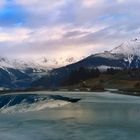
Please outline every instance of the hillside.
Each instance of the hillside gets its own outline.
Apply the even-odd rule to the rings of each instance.
[[[83,80],[79,80],[79,82],[73,84],[69,84],[67,81],[68,85],[66,86],[61,87],[64,88],[71,90],[75,90],[77,89],[85,91],[101,91],[107,89],[117,89],[121,91],[127,91],[127,92],[131,91],[140,92],[140,69],[130,70],[119,70],[117,71],[112,69],[108,69],[108,71],[106,72],[101,73],[97,76],[92,78],[90,78]]]

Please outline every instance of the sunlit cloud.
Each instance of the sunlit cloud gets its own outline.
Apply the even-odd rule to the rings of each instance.
[[[28,38],[29,36],[30,31],[27,29],[22,28],[18,28],[10,29],[12,28],[5,29],[1,28],[0,31],[0,42],[22,42]]]
[[[89,7],[91,7],[98,4],[101,4],[103,0],[97,0],[99,1],[95,0],[83,0],[82,2],[84,6]]]

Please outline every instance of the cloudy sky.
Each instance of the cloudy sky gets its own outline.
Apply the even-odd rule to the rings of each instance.
[[[35,58],[43,56],[50,57],[62,57],[73,56],[77,57],[89,55],[89,54],[106,50],[109,50],[119,45],[123,42],[131,38],[140,37],[139,33],[140,31],[140,0],[75,0],[0,0],[0,55],[8,56],[13,57],[21,57],[25,58],[30,57]]]

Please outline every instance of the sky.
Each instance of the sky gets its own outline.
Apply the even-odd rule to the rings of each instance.
[[[87,56],[94,53],[100,52],[111,49],[118,46],[125,41],[136,37],[140,37],[140,0],[0,0],[0,55],[2,56],[26,58],[52,57],[69,57],[71,56],[76,57]]]

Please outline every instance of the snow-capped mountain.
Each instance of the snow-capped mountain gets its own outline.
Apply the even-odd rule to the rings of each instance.
[[[127,41],[123,43],[119,46],[111,50],[110,53],[120,54],[127,55],[140,56],[140,39],[136,38],[134,39],[132,39]]]
[[[68,65],[74,63],[75,63],[85,57],[75,58],[70,56],[70,57],[63,58],[63,57],[56,58],[52,58],[42,57],[38,59],[34,60],[37,64],[44,68],[57,68]]]
[[[21,59],[9,59],[4,57],[0,57],[0,87],[16,88],[20,88],[29,87],[31,83],[35,80],[37,80],[43,76],[45,75],[49,75],[50,71],[54,68],[58,68],[58,67],[67,65],[73,63],[77,61],[78,60],[72,57],[64,58],[57,58],[59,59],[52,58],[48,58],[44,57],[36,59],[29,60]]]
[[[31,62],[27,62],[22,60],[13,59],[13,60],[2,57],[0,57],[0,87],[15,88],[21,88],[28,87],[32,81],[36,80],[45,75],[48,73],[48,69],[43,69],[39,64]]]
[[[109,68],[122,69],[127,68],[140,68],[140,39],[132,39],[111,50],[112,51],[104,51],[106,52],[91,55],[75,63],[66,66],[60,67],[62,68],[55,69],[51,71],[51,76],[47,77],[47,76],[42,77],[40,80],[35,82],[34,85],[37,86],[37,85],[49,87],[55,86],[59,86],[60,82],[63,78],[65,76],[71,71],[80,68],[78,67],[93,68],[97,68],[100,70],[105,70]]]
[[[76,58],[72,57],[62,58],[56,58],[58,59],[43,57],[38,59],[32,60],[22,60],[16,59],[12,60],[5,58],[1,57],[0,60],[0,87],[14,87],[18,88],[25,87],[29,87],[35,80],[37,84],[38,85],[42,86],[43,85],[39,83],[45,83],[50,87],[59,84],[60,80],[61,79],[68,74],[71,70],[76,69],[77,69],[82,66],[82,67],[91,68],[98,68],[101,70],[105,70],[109,68],[121,69],[126,68],[140,68],[140,39],[136,38],[125,42],[110,51],[104,51],[106,52],[91,55],[85,58]],[[77,60],[82,59],[79,61]]]
[[[127,41],[123,43],[117,47],[116,47],[110,51],[106,51],[102,53],[94,54],[82,60],[75,64],[82,66],[80,65],[84,65],[88,67],[96,67],[100,69],[106,69],[111,67],[114,68],[139,68],[140,66],[140,39],[136,38]]]
[[[31,61],[22,60],[18,59],[10,59],[2,57],[0,57],[0,68],[4,68],[2,69],[8,68],[12,68],[21,70],[22,69],[23,70],[29,68],[37,68],[35,69],[40,68],[41,70],[42,66],[38,64]]]
[[[140,61],[140,39],[138,38],[134,38],[136,39],[132,39],[123,43],[119,46],[110,51],[111,54],[119,54],[123,56],[124,57],[124,61],[128,63],[128,67],[138,67],[136,68],[140,67],[140,63],[139,65]]]
[[[65,58],[59,57],[61,58],[51,58],[43,57],[36,59],[29,60],[27,59],[9,59],[4,57],[0,57],[0,68],[13,68],[23,70],[28,68],[32,68],[32,69],[40,71],[41,69],[45,70],[49,70],[51,69],[60,67],[71,64],[76,62],[82,58],[84,57],[79,58],[69,57]]]

